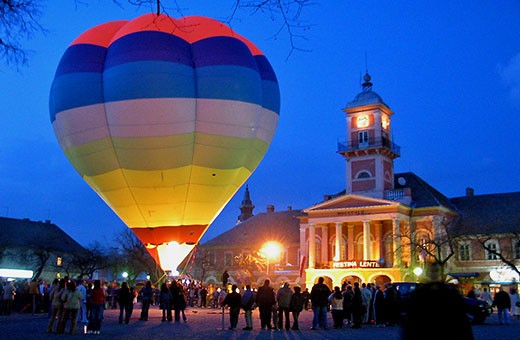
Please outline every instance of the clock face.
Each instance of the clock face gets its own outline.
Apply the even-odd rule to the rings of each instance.
[[[381,122],[383,129],[387,130],[389,128],[390,122],[389,118],[387,116],[383,115],[381,118]]]
[[[359,115],[357,118],[357,122],[356,120],[357,126],[359,128],[365,128],[369,126],[369,119],[368,115],[364,114],[363,115]]]

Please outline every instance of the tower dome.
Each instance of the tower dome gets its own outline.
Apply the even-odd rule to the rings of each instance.
[[[382,99],[377,93],[372,90],[371,76],[370,76],[367,71],[363,77],[364,81],[362,85],[363,91],[356,95],[352,101],[348,103],[346,107],[349,108],[357,107],[366,105],[375,104],[382,104],[386,105]]]

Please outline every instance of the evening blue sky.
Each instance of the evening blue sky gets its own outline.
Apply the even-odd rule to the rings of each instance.
[[[361,90],[360,79],[367,66],[376,91],[395,113],[392,119],[393,139],[401,148],[401,157],[395,160],[395,173],[412,171],[449,198],[464,195],[466,186],[474,188],[476,195],[520,191],[520,2],[514,0],[488,1],[323,1],[304,8],[299,22],[308,29],[294,31],[294,44],[299,50],[292,51],[289,37],[285,31],[276,34],[282,22],[266,13],[251,14],[247,9],[239,11],[231,23],[233,29],[255,43],[271,62],[279,81],[281,96],[281,112],[277,131],[264,159],[247,182],[257,214],[263,212],[270,203],[278,210],[306,208],[322,201],[323,195],[337,193],[345,188],[345,160],[337,152],[337,143],[346,140],[345,114],[342,110]],[[108,0],[92,0],[86,5],[69,0],[55,0],[46,2],[42,23],[48,32],[25,43],[25,47],[32,50],[30,65],[17,70],[4,64],[0,65],[1,114],[3,126],[0,136],[0,216],[36,220],[51,220],[84,246],[96,240],[108,245],[124,224],[77,174],[58,145],[50,122],[48,101],[50,88],[59,60],[69,44],[80,34],[95,25],[114,20],[129,20],[150,11],[149,7],[135,8],[121,0],[119,6]],[[172,7],[167,13],[173,16],[203,15],[223,21],[232,13],[234,0],[198,1],[176,0],[183,9],[180,13]],[[208,230],[203,242],[235,226],[245,186],[234,196]]]

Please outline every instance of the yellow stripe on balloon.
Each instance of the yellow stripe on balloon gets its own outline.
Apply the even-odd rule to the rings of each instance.
[[[162,171],[148,171],[116,170],[105,174],[92,177],[84,177],[85,181],[94,187],[103,199],[128,226],[135,227],[149,227],[167,225],[178,225],[203,224],[214,218],[215,211],[222,207],[251,173],[249,169],[244,168],[230,169],[217,169],[194,166],[187,166],[181,168]],[[179,214],[171,214],[175,211]],[[161,182],[162,177],[165,181]]]

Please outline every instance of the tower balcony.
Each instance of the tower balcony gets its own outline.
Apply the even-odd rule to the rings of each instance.
[[[362,154],[367,154],[380,151],[382,150],[389,154],[390,157],[395,158],[400,157],[400,147],[389,139],[385,137],[379,137],[377,138],[371,138],[364,142],[353,141],[349,142],[338,142],[338,148],[337,152],[345,156],[357,155]]]

